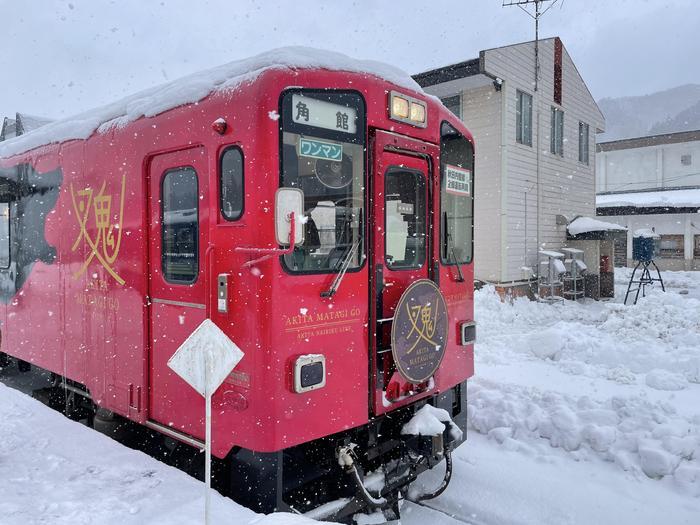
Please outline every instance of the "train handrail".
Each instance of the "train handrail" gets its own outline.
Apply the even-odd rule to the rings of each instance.
[[[295,212],[290,212],[289,217],[290,223],[289,244],[289,248],[268,248],[246,247],[236,247],[233,252],[244,253],[264,254],[263,257],[249,261],[248,261],[241,266],[244,268],[249,267],[268,259],[276,255],[285,255],[293,253],[295,248],[296,230]]]

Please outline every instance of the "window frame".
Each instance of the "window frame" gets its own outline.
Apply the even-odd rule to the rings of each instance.
[[[564,139],[564,110],[555,106],[551,106],[551,123],[550,146],[550,153],[562,157],[564,156],[564,151],[563,147]],[[562,115],[559,121],[557,115]],[[556,134],[558,130],[560,134]]]
[[[685,259],[685,238],[684,234],[661,234],[659,242],[659,257],[667,259]],[[664,242],[664,240],[668,241],[672,240],[680,243],[680,250],[675,249],[673,250],[662,248],[660,244]]]
[[[11,267],[12,259],[12,230],[11,221],[12,213],[11,215],[12,204],[11,200],[6,202],[0,202],[0,206],[3,205],[7,205],[7,266],[0,265],[0,270],[6,270]]]
[[[579,120],[579,162],[586,165],[590,165],[590,128],[589,124]],[[584,129],[585,131],[585,145],[584,143]]]
[[[533,99],[532,95],[522,90],[518,89],[516,91],[516,143],[531,147],[532,147],[532,113]],[[523,108],[523,103],[526,96],[529,101],[528,114],[529,124],[527,141],[524,140],[525,122]]]
[[[170,284],[191,285],[197,282],[201,268],[199,263],[200,253],[200,244],[199,240],[200,230],[199,179],[197,171],[192,165],[184,165],[165,169],[162,175],[160,186],[160,203],[161,241],[160,245],[161,249],[161,269],[163,280]],[[197,234],[195,237],[195,261],[196,265],[193,279],[188,281],[182,280],[174,280],[169,278],[165,268],[164,245],[165,238],[164,231],[166,226],[164,218],[165,210],[165,202],[163,189],[168,175],[175,172],[190,169],[195,175],[196,190],[195,199],[197,204],[196,209],[197,213],[196,216]]]
[[[396,165],[389,165],[385,171],[383,176],[384,182],[384,236],[383,257],[385,266],[392,271],[417,270],[421,269],[425,266],[428,256],[429,227],[428,204],[429,197],[427,196],[428,190],[428,178],[427,174],[418,169],[403,167]],[[388,228],[387,223],[387,197],[388,193],[386,188],[388,176],[394,172],[405,172],[413,174],[416,180],[422,184],[423,196],[424,200],[423,207],[424,236],[425,240],[423,247],[423,257],[420,265],[398,265],[390,264],[387,258]]]
[[[474,257],[474,233],[475,211],[474,207],[475,183],[474,166],[475,162],[474,143],[469,140],[458,130],[449,121],[443,120],[440,126],[440,174],[439,197],[438,196],[440,218],[438,230],[439,234],[439,245],[440,261],[443,266],[450,266],[467,265],[472,264]],[[443,187],[445,178],[444,171],[444,167],[446,164],[443,153],[443,128],[446,124],[452,127],[464,140],[468,142],[471,148],[471,158],[469,159],[471,175],[471,222],[470,245],[469,258],[465,261],[452,261],[448,253],[448,228],[442,219],[444,211],[443,208]]]
[[[283,188],[284,158],[284,132],[325,140],[330,140],[338,142],[345,142],[362,146],[364,151],[363,158],[363,214],[360,218],[362,239],[360,245],[360,253],[361,261],[359,266],[346,269],[346,273],[354,273],[362,271],[365,267],[369,258],[369,219],[370,212],[368,208],[369,197],[369,178],[368,149],[367,102],[362,92],[354,89],[327,89],[296,87],[288,87],[281,91],[278,100],[278,110],[280,117],[278,121],[278,188]],[[344,97],[357,97],[360,103],[357,108],[361,113],[361,117],[358,121],[357,130],[355,135],[313,126],[301,126],[291,120],[290,108],[285,107],[284,103],[287,96],[295,94],[328,96],[337,95]],[[280,256],[279,261],[284,272],[290,275],[299,276],[337,274],[340,270],[296,270],[288,265],[284,256]]]
[[[242,218],[245,211],[245,156],[243,150],[238,144],[225,146],[220,152],[218,166],[219,205],[219,209],[222,217],[229,222],[235,222]],[[241,171],[240,175],[241,179],[241,189],[242,193],[241,198],[241,205],[240,212],[235,216],[229,216],[224,212],[223,189],[223,163],[225,155],[231,151],[236,151],[239,153],[241,161]]]

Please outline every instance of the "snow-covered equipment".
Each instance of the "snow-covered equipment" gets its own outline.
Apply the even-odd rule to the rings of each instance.
[[[563,283],[562,279],[567,270],[564,261],[565,257],[564,253],[550,250],[540,250],[539,254],[541,258],[540,265],[540,271],[539,294],[541,300],[554,301],[563,299],[562,293]]]
[[[646,293],[646,287],[652,285],[656,282],[659,282],[663,292],[665,288],[658,266],[654,263],[654,257],[658,256],[660,245],[660,236],[652,230],[646,229],[641,229],[634,232],[633,241],[633,259],[638,262],[632,272],[625,297],[624,304],[626,304],[631,293],[635,293],[633,304],[637,303],[640,293],[645,297]],[[656,277],[653,277],[648,267],[653,266],[656,272]],[[641,272],[637,276],[637,271],[641,268]]]
[[[584,261],[584,251],[576,248],[562,248],[561,250],[565,255],[564,263],[567,271],[565,276],[562,277],[563,285],[563,296],[569,299],[576,300],[585,297],[585,278],[588,268]]]

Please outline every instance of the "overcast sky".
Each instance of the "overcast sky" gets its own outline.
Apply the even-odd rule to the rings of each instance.
[[[139,90],[199,70],[281,46],[300,45],[326,48],[360,58],[382,60],[414,73],[479,56],[480,50],[534,39],[534,22],[517,7],[501,7],[502,0],[345,0],[250,1],[246,0],[59,0],[0,0],[0,18],[3,27],[0,54],[0,116],[22,112],[56,118],[94,107]],[[696,0],[560,0],[541,20],[541,37],[560,36],[595,98],[645,94],[687,83],[700,83],[700,3]]]

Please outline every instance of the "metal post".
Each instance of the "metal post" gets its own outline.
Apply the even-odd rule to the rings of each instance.
[[[211,393],[208,384],[209,361],[207,356],[205,363],[205,382],[206,386],[205,395],[205,492],[205,525],[210,525],[210,503],[211,481]]]

